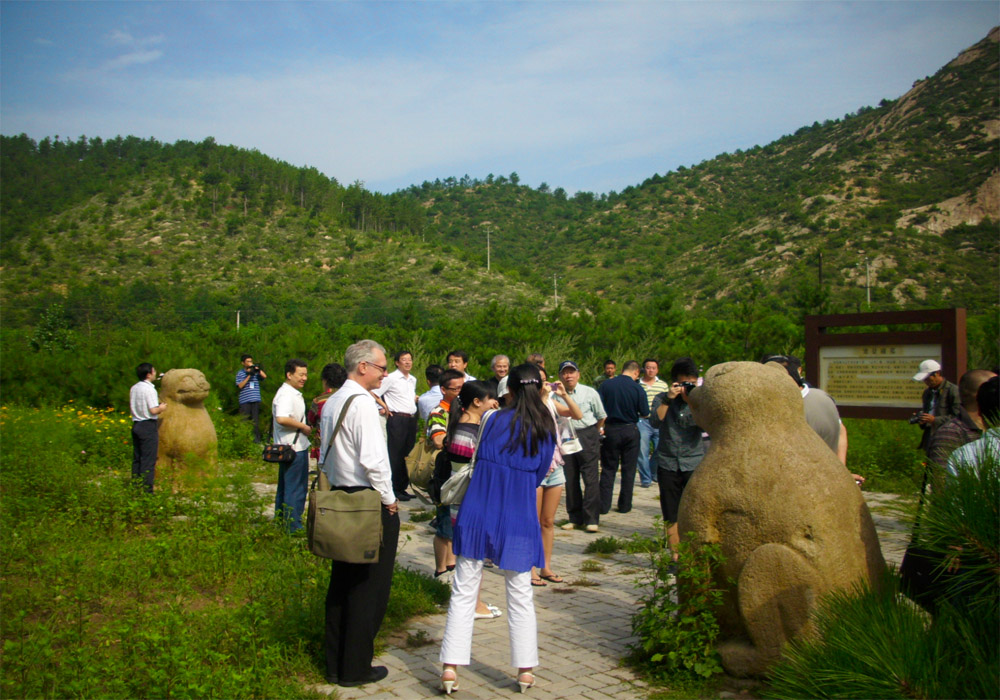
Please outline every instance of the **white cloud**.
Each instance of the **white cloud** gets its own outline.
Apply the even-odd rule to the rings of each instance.
[[[164,55],[162,51],[156,50],[150,51],[139,51],[122,55],[106,62],[103,66],[103,70],[115,70],[134,65],[139,65],[149,63],[159,59]]]
[[[164,140],[215,138],[300,165],[312,165],[344,182],[362,178],[373,187],[402,180],[518,171],[526,182],[600,191],[636,183],[653,174],[768,141],[801,126],[900,95],[926,69],[914,67],[945,34],[959,45],[966,25],[940,27],[934,20],[871,22],[872,6],[825,3],[545,3],[503,6],[505,11],[478,16],[480,27],[442,21],[438,27],[422,24],[418,52],[404,42],[382,46],[365,58],[342,51],[302,53],[295,47],[260,46],[270,69],[234,73],[207,58],[195,69],[166,61],[164,75],[122,69],[164,60],[163,35],[139,37],[122,28],[105,36],[118,54],[105,62],[100,70],[76,70],[69,81],[87,100],[29,122],[34,133],[138,134]],[[887,4],[877,10],[889,14],[903,4]],[[218,49],[225,51],[227,36],[220,33]]]

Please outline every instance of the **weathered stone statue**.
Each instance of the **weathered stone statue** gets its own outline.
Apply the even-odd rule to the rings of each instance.
[[[748,362],[731,362],[713,366],[705,375],[704,385],[692,391],[689,400],[697,424],[709,432],[712,445],[684,491],[678,516],[680,533],[695,532],[696,541],[720,544],[726,561],[716,575],[716,584],[726,592],[718,617],[721,630],[719,650],[725,670],[734,675],[763,674],[778,657],[785,643],[798,635],[813,633],[810,615],[819,596],[866,579],[877,586],[885,566],[872,520],[860,489],[832,451],[805,422],[801,392],[783,368]]]
[[[217,438],[215,428],[203,403],[211,388],[203,373],[196,369],[172,369],[164,375],[161,382],[160,397],[169,406],[160,417],[157,471],[157,480],[170,486],[175,492],[181,484],[194,484],[215,473],[217,462]]]

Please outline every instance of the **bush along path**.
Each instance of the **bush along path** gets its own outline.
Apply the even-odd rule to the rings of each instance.
[[[635,489],[634,509],[626,515],[613,511],[603,518],[599,534],[556,529],[552,567],[565,581],[533,588],[538,627],[540,665],[536,670],[536,685],[526,693],[548,700],[590,700],[645,698],[649,694],[647,684],[621,662],[636,639],[631,633],[631,618],[644,591],[635,587],[635,581],[649,561],[645,556],[624,553],[585,553],[588,544],[596,541],[625,540],[637,532],[650,537],[659,512],[656,488]],[[384,681],[357,688],[343,688],[322,684],[309,686],[309,690],[344,698],[411,698],[434,697],[441,695],[439,652],[446,608],[439,613],[414,619],[396,636],[375,663],[389,667],[389,675]],[[471,666],[459,669],[460,698],[494,698],[517,692],[510,660],[506,614],[492,620],[476,620]],[[428,575],[433,574],[433,532],[422,513],[430,508],[415,500],[400,505],[404,521],[397,564]],[[897,498],[890,494],[866,493],[877,526],[886,561],[900,564],[910,529],[892,516],[891,503]],[[481,599],[506,611],[503,576],[495,569],[485,569]],[[733,693],[722,691],[719,697],[734,697]],[[561,505],[557,521],[566,517]]]

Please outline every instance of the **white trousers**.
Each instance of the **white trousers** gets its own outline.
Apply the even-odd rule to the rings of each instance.
[[[466,665],[470,663],[475,610],[483,571],[483,561],[458,556],[454,570],[451,595],[439,659],[443,664],[456,665]],[[533,603],[533,594],[531,586],[531,572],[518,572],[503,570],[506,586],[507,617],[510,639],[511,663],[514,668],[533,668],[538,665],[537,626]]]

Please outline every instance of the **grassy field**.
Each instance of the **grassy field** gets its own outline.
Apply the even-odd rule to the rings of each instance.
[[[288,698],[313,696],[305,687],[322,681],[323,608],[330,564],[309,554],[304,538],[287,536],[262,514],[262,501],[250,484],[274,480],[272,470],[257,459],[223,459],[220,477],[198,491],[174,495],[162,489],[150,496],[136,491],[129,482],[131,451],[128,415],[68,405],[57,409],[0,408],[3,450],[0,474],[0,631],[2,642],[0,693],[5,697],[153,697]],[[434,611],[447,597],[447,588],[422,576],[397,568],[384,635],[390,634],[410,617]]]

